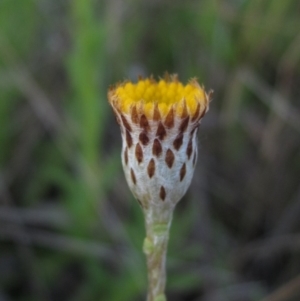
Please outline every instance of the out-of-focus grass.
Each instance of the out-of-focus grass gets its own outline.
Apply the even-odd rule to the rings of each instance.
[[[71,117],[77,130],[75,140],[78,147],[74,154],[77,158],[75,167],[78,173],[77,182],[71,186],[69,201],[70,208],[75,210],[75,214],[79,224],[78,230],[94,222],[97,217],[97,204],[102,194],[102,181],[105,164],[105,162],[100,162],[101,154],[101,144],[103,141],[103,134],[105,127],[107,106],[105,100],[105,92],[103,80],[104,76],[105,30],[105,26],[102,15],[98,20],[92,5],[93,1],[83,1],[79,0],[71,2],[70,13],[70,27],[72,48],[67,59],[67,68],[70,81],[71,93],[68,105],[70,107]]]
[[[299,81],[300,39],[299,3],[295,0],[195,1],[133,1],[129,3],[117,0],[107,1],[76,0],[72,1],[21,1],[1,0],[0,5],[0,288],[0,300],[93,300],[128,301],[144,299],[146,284],[145,262],[141,249],[144,232],[142,213],[127,188],[120,164],[120,132],[106,101],[106,90],[110,84],[125,78],[135,79],[138,74],[162,75],[164,71],[177,72],[184,81],[196,75],[207,88],[215,89],[214,100],[199,132],[200,148],[199,161],[192,186],[176,210],[170,240],[168,267],[169,274],[168,295],[172,301],[211,300],[258,300],[293,281],[299,271],[298,246],[299,219],[300,137]],[[299,300],[299,291],[286,289],[286,300]]]

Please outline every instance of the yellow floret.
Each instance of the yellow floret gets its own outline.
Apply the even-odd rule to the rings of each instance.
[[[199,102],[201,103],[205,102],[205,91],[198,85],[196,81],[192,81],[185,85],[176,80],[170,80],[170,81],[162,79],[157,82],[151,79],[144,79],[146,80],[141,79],[135,84],[127,82],[117,87],[115,91],[118,100],[119,108],[125,113],[129,113],[132,105],[142,106],[147,117],[152,118],[155,103],[157,103],[162,116],[166,116],[172,105],[174,105],[176,114],[181,115],[183,111],[184,103],[184,98],[188,109],[188,113],[192,115],[196,112],[197,106]]]

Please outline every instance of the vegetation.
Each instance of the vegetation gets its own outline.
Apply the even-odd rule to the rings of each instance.
[[[300,204],[300,34],[299,3],[295,0],[243,0],[131,1],[109,0],[105,1],[79,0],[67,1],[47,0],[0,1],[0,299],[23,301],[86,301],[100,300],[119,301],[146,300],[146,269],[141,248],[145,233],[143,217],[126,184],[120,161],[121,140],[118,127],[108,106],[106,94],[109,85],[125,78],[136,79],[139,74],[159,76],[165,72],[178,73],[182,82],[196,76],[206,87],[215,91],[209,112],[203,121],[199,134],[199,158],[193,182],[188,193],[176,208],[169,242],[167,297],[173,301],[250,301],[299,300]]]

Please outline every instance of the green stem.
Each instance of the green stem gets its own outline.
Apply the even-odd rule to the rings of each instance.
[[[144,241],[143,251],[146,255],[147,260],[148,278],[148,292],[147,301],[166,301],[165,292],[166,278],[166,259],[169,231],[172,219],[173,207],[172,208],[164,206],[150,206],[150,208],[144,210],[146,229],[146,237]]]

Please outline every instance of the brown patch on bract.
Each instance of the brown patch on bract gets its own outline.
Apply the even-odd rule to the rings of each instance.
[[[198,119],[198,120],[202,119],[206,112],[205,108],[201,113]]]
[[[128,163],[128,149],[126,146],[124,153],[124,157],[125,165],[129,164]]]
[[[135,151],[135,155],[138,162],[139,163],[141,163],[143,160],[143,151],[139,143],[136,145]]]
[[[142,203],[138,198],[137,200],[138,202],[141,207],[144,208],[143,204]]]
[[[148,174],[151,179],[155,173],[155,162],[153,158],[152,158],[149,163],[147,169]]]
[[[156,82],[156,81],[154,77],[152,73],[149,77],[149,79],[151,83],[151,84],[155,84]]]
[[[186,151],[186,153],[189,160],[193,151],[193,137],[191,137],[188,144]]]
[[[195,150],[193,158],[193,166],[195,167],[197,159],[197,153]]]
[[[188,115],[187,117],[183,119],[179,127],[179,132],[183,133],[187,128],[189,123],[189,118],[190,118]]]
[[[198,122],[199,125],[201,119],[203,118],[207,111],[206,109],[203,109],[203,112],[202,110],[196,121]]]
[[[149,124],[147,118],[143,113],[140,118],[140,127],[143,128],[144,131],[146,132],[150,129]]]
[[[154,121],[158,121],[162,119],[161,118],[160,112],[158,106],[158,105],[156,102],[154,106],[153,119]]]
[[[118,113],[116,109],[112,106],[116,120],[119,125],[121,125],[121,120]]]
[[[128,148],[130,148],[132,145],[132,138],[129,132],[126,130],[126,140]]]
[[[181,116],[182,119],[187,117],[188,116],[188,112],[187,108],[186,101],[187,100],[183,99],[183,110]]]
[[[163,122],[159,122],[158,128],[157,129],[156,136],[161,140],[163,140],[167,133],[166,132],[165,128],[162,123]]]
[[[193,135],[194,137],[195,131],[196,133],[199,125],[199,123],[197,123],[192,130],[190,134],[191,138]]]
[[[153,155],[159,157],[161,155],[162,151],[162,146],[159,140],[157,139],[155,139],[153,143],[152,152]]]
[[[140,133],[139,138],[140,141],[144,146],[148,144],[149,143],[149,139],[147,133],[143,131],[143,132]]]
[[[169,168],[171,168],[173,165],[175,158],[174,154],[171,149],[168,149],[166,153],[165,161]]]
[[[139,123],[139,119],[137,110],[136,105],[134,105],[131,110],[131,119],[133,123],[137,124]]]
[[[198,117],[200,110],[200,103],[198,102],[197,106],[196,111],[193,116],[191,120],[192,120],[192,122],[196,121]]]
[[[164,186],[161,186],[159,195],[162,201],[164,201],[166,196],[166,192]]]
[[[174,148],[177,150],[179,150],[179,149],[181,146],[183,142],[183,134],[181,133],[179,134],[178,134],[173,143]]]
[[[173,105],[170,109],[170,110],[167,115],[165,120],[164,123],[167,128],[172,128],[174,125],[174,112]]]
[[[180,171],[180,181],[182,181],[186,173],[186,164],[184,163],[181,168]]]
[[[131,132],[132,130],[130,125],[124,115],[121,114],[120,117],[121,115],[122,122],[124,126],[127,130],[127,131]]]
[[[134,184],[136,185],[136,177],[134,172],[132,168],[131,169],[131,178]]]
[[[115,115],[116,120],[119,125],[121,125],[121,121],[118,115]]]
[[[112,92],[114,92],[115,88],[115,86],[113,85],[109,85],[108,92],[108,96],[109,100],[110,100]]]
[[[164,80],[167,82],[171,81],[170,80],[170,76],[168,72],[165,72],[164,75]]]

